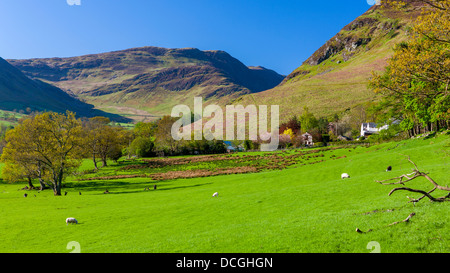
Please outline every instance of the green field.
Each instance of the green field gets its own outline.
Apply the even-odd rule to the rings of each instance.
[[[449,185],[450,139],[448,133],[429,138],[421,138],[369,146],[352,146],[319,150],[295,150],[273,153],[277,157],[289,158],[291,163],[279,169],[264,169],[270,162],[264,160],[265,153],[239,153],[240,161],[234,154],[229,158],[234,160],[195,162],[178,165],[169,164],[150,167],[143,161],[119,161],[93,174],[91,161],[85,160],[81,168],[82,176],[67,177],[63,191],[68,194],[56,198],[51,191],[23,191],[25,183],[9,184],[0,181],[0,252],[35,252],[68,253],[67,244],[72,241],[78,242],[82,253],[181,253],[369,253],[368,244],[373,241],[378,242],[383,253],[450,252],[450,202],[433,203],[425,199],[413,206],[406,197],[421,197],[415,193],[400,191],[388,196],[389,191],[395,186],[380,185],[374,182],[411,172],[412,165],[403,156],[408,154],[422,171],[426,172],[441,185]],[[259,172],[172,180],[152,180],[149,175],[160,172],[197,170],[202,169],[216,170],[248,165],[251,160],[261,165]],[[417,189],[429,190],[433,187],[424,179],[420,178],[405,185]],[[114,179],[91,178],[134,174],[145,175],[145,177]],[[392,222],[402,221],[413,212],[417,214],[408,222],[389,226]],[[65,225],[66,217],[76,217],[79,225]],[[343,181],[340,175],[345,171],[352,177]],[[356,228],[373,231],[362,234],[355,232]],[[435,191],[433,195],[441,197],[447,193]],[[390,164],[393,168],[392,172],[384,171]],[[213,192],[219,192],[219,197],[213,198]],[[107,188],[112,194],[102,194]]]

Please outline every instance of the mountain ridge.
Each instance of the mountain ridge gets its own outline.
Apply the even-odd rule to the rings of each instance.
[[[261,67],[247,67],[240,61],[224,51],[218,50],[208,50],[202,51],[196,48],[188,48],[174,49],[148,46],[95,54],[63,58],[39,58],[20,60],[7,60],[31,78],[38,79],[58,87],[68,93],[78,97],[104,110],[119,109],[124,106],[137,111],[146,111],[152,116],[170,114],[170,109],[178,104],[192,103],[194,96],[201,96],[210,103],[225,104],[245,94],[257,93],[275,87],[285,78],[272,70]]]
[[[68,110],[75,112],[81,117],[91,117],[99,115],[107,116],[116,121],[128,121],[127,119],[113,114],[109,114],[96,109],[91,105],[78,100],[56,87],[39,80],[33,80],[29,78],[16,68],[0,57],[0,109],[10,111],[17,110],[15,111],[28,109],[32,111],[45,111],[64,112]]]

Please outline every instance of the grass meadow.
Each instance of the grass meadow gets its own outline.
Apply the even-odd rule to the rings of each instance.
[[[68,242],[78,241],[81,253],[369,253],[368,243],[376,241],[382,253],[450,253],[450,202],[434,203],[424,199],[414,206],[407,197],[421,197],[415,193],[399,191],[388,197],[388,192],[396,186],[378,184],[374,182],[411,172],[412,165],[403,156],[408,154],[422,171],[426,171],[436,181],[442,185],[449,184],[450,137],[442,134],[432,138],[420,138],[369,146],[353,146],[266,153],[259,152],[211,157],[206,161],[197,156],[172,159],[122,160],[94,173],[92,161],[85,160],[77,175],[66,178],[63,196],[55,197],[51,191],[21,190],[27,183],[0,183],[0,252],[39,253],[69,253]],[[251,165],[259,168],[237,173],[200,177],[206,170],[213,172],[238,169],[247,170]],[[430,183],[420,177],[405,186],[427,190],[432,188]],[[417,214],[408,222],[389,226],[392,222],[402,221],[413,212]],[[65,225],[66,217],[75,217],[80,222],[76,225]],[[176,178],[182,173],[193,173],[192,178]],[[340,176],[344,172],[350,173],[351,178],[342,180]],[[362,234],[355,232],[356,228],[364,231],[373,230]],[[158,174],[171,173],[176,176],[158,176]],[[390,164],[393,168],[392,172],[384,171]],[[435,191],[435,196],[442,196],[446,193]],[[216,199],[211,196],[214,192],[220,193]],[[103,193],[107,188],[110,194]]]

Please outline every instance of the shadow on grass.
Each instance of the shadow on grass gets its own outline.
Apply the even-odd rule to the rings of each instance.
[[[62,189],[71,189],[75,191],[86,192],[98,192],[97,195],[105,194],[106,188],[110,194],[121,194],[136,193],[158,191],[163,191],[179,189],[197,187],[207,185],[212,183],[207,183],[191,185],[183,185],[172,183],[170,183],[174,181],[151,181],[139,182],[117,181],[91,181],[87,182],[69,182],[65,183],[65,187]],[[155,184],[157,188],[155,191],[153,187]]]
[[[151,189],[147,191],[141,190],[143,189],[137,190],[133,190],[117,191],[113,191],[108,188],[109,192],[108,194],[114,194],[112,195],[123,194],[128,194],[137,193],[148,192],[148,193],[152,192],[163,191],[180,189],[185,188],[190,188],[203,186],[212,183],[207,183],[203,184],[198,184],[194,185],[180,186],[165,188],[158,188],[157,190]],[[102,195],[105,193],[97,193],[94,195]]]
[[[114,180],[116,181],[106,180],[107,181],[97,180],[99,181],[77,182],[70,182],[64,183],[63,189],[70,189],[86,191],[100,191],[108,189],[108,190],[113,189],[133,189],[149,187],[155,183],[154,181],[142,182],[134,182],[120,181]]]

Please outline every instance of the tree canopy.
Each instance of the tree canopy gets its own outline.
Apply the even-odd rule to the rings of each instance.
[[[7,132],[6,137],[7,144],[3,151],[1,159],[5,164],[4,172],[15,170],[15,172],[20,172],[12,175],[18,177],[22,171],[22,175],[31,178],[39,178],[41,182],[49,186],[53,189],[55,195],[61,195],[61,187],[64,177],[68,174],[75,168],[79,166],[83,155],[83,138],[81,122],[75,118],[75,114],[69,111],[65,114],[59,114],[50,112],[41,114],[28,119],[23,120],[19,125]]]
[[[412,135],[420,133],[422,129],[429,131],[449,126],[450,114],[450,99],[449,95],[450,71],[450,0],[416,0],[426,3],[421,16],[417,19],[412,28],[410,39],[395,46],[393,56],[389,59],[388,65],[382,75],[374,74],[370,82],[371,89],[383,96],[383,106],[390,110],[391,116],[402,121],[402,128],[410,131]],[[388,3],[397,5],[402,2],[390,1]]]

